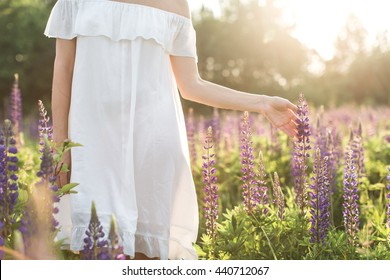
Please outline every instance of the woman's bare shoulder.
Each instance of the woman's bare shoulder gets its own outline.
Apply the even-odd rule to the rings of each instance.
[[[191,14],[188,2],[187,0],[168,0],[167,2],[173,3],[174,7],[172,7],[174,10],[174,12],[185,17],[190,18],[191,18]]]
[[[109,1],[120,2],[138,4],[149,6],[157,8],[164,10],[181,15],[190,19],[191,15],[189,7],[187,0],[163,0],[159,1],[151,0],[111,0]]]

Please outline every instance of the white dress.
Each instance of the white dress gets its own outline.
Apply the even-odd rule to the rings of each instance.
[[[77,38],[77,42],[69,119],[69,139],[84,146],[72,148],[72,169],[71,182],[79,183],[75,190],[79,192],[63,198],[59,204],[58,218],[61,227],[57,239],[64,239],[71,250],[83,250],[85,233],[90,220],[91,202],[95,202],[99,218],[107,235],[112,214],[116,217],[121,242],[127,255],[134,256],[134,252],[141,252],[150,257],[158,257],[162,259],[198,259],[192,244],[196,242],[198,227],[198,209],[194,182],[191,172],[185,121],[175,79],[170,65],[170,55],[192,57],[197,61],[195,32],[190,19],[171,12],[148,6],[103,0],[58,0],[50,15],[44,34],[49,37],[68,39]]]

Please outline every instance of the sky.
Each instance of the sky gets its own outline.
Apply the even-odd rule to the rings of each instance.
[[[368,44],[371,45],[375,42],[378,34],[383,33],[387,31],[387,35],[390,36],[390,1],[386,0],[276,0],[277,4],[284,8],[284,17],[287,22],[291,23],[295,23],[295,29],[293,35],[303,43],[309,47],[314,49],[325,59],[331,59],[334,52],[334,43],[337,36],[345,24],[348,15],[353,14],[359,18],[366,29],[368,33]],[[203,5],[212,9],[216,15],[220,14],[219,0],[188,0],[193,13]],[[260,4],[265,2],[265,0],[259,0]]]

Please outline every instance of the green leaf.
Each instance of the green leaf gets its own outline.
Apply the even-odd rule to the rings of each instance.
[[[232,215],[232,225],[234,232],[236,230],[237,226],[237,221],[235,215]]]
[[[29,198],[28,192],[25,190],[19,190],[19,196],[18,198],[20,202],[25,203],[28,201],[28,196]]]
[[[198,257],[202,258],[206,257],[207,254],[202,249],[198,244],[193,244],[194,247],[198,255]]]
[[[385,188],[385,184],[381,183],[375,183],[377,184],[373,184],[368,186],[368,190],[373,191],[377,190],[381,190]]]
[[[63,192],[64,193],[68,193],[74,188],[80,184],[78,183],[70,183],[65,185],[61,188],[62,193]]]
[[[76,147],[82,147],[83,145],[79,143],[73,142],[68,142],[64,145],[63,150],[64,152],[69,151],[71,148]]]

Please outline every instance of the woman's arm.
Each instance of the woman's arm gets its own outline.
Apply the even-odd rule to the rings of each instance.
[[[53,132],[53,141],[58,145],[66,139],[68,139],[68,120],[70,104],[72,83],[74,65],[76,48],[76,38],[71,40],[56,39],[56,55],[54,65],[52,91],[52,110]],[[59,185],[62,186],[70,181],[70,172],[68,174],[64,173],[60,174],[58,181]],[[63,162],[68,165],[70,170],[71,166],[71,157],[70,152],[63,155]]]
[[[52,91],[52,107],[53,129],[53,140],[58,144],[68,138],[68,119],[71,95],[71,91],[75,56],[76,46],[76,39],[70,40],[56,39],[56,55],[54,65]]]
[[[292,136],[296,135],[296,121],[297,117],[294,112],[298,109],[296,106],[287,100],[279,97],[272,97],[264,95],[251,94],[230,89],[201,79],[199,75],[197,65],[194,58],[175,56],[171,56],[171,62],[173,71],[181,94],[183,98],[192,101],[219,108],[253,112],[261,113],[275,126],[279,128],[289,135]]]
[[[182,97],[192,101],[219,108],[245,111],[262,113],[275,127],[279,128],[289,135],[292,136],[296,135],[297,129],[297,116],[293,113],[297,111],[297,107],[286,99],[274,96],[272,97],[264,95],[251,94],[234,90],[215,84],[202,80],[199,74],[197,65],[194,58],[177,56],[171,56],[171,65]],[[176,11],[175,12],[190,19],[191,12],[187,0],[175,0]]]

